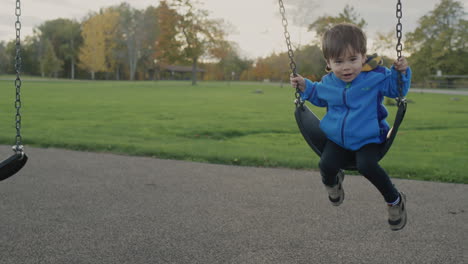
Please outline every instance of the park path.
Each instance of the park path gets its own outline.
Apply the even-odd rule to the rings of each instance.
[[[344,184],[347,200],[338,208],[329,204],[318,173],[314,171],[217,165],[190,162],[53,149],[27,148],[28,164],[17,175],[0,183],[0,264],[35,263],[120,263],[136,264],[161,263],[343,263],[467,263],[468,227],[468,185],[394,179],[395,185],[407,193],[409,221],[405,230],[393,232],[387,227],[385,205],[376,190],[361,176],[346,176]],[[0,146],[0,153],[6,156],[11,152],[8,146]]]
[[[412,88],[411,87],[410,92],[419,93],[433,93],[438,94],[457,95],[461,95],[468,96],[468,90],[464,89],[465,90],[457,89],[424,89],[416,88]]]

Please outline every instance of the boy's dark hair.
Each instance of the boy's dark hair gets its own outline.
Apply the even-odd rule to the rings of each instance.
[[[364,33],[360,28],[353,24],[347,23],[342,23],[334,26],[330,29],[325,32],[322,39],[322,49],[324,57],[328,61],[332,58],[337,58],[341,56],[349,49],[355,52],[358,52],[366,56],[367,47],[367,39]]]

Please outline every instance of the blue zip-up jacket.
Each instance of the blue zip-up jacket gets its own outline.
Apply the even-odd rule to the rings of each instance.
[[[388,112],[383,104],[384,96],[395,98],[399,96],[397,82],[397,72],[392,65],[391,69],[381,66],[375,68],[366,72],[362,72],[350,83],[346,83],[340,79],[332,72],[323,77],[321,82],[312,82],[306,78],[306,89],[301,94],[302,99],[309,101],[316,106],[328,108],[327,113],[321,121],[320,126],[327,138],[346,149],[354,151],[359,149],[367,144],[374,143],[383,143],[390,128],[386,120]],[[406,95],[410,87],[411,73],[411,69],[408,67],[406,74],[402,74],[403,88],[403,95]]]

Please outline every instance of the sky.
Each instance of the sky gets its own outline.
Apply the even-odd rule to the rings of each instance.
[[[215,19],[221,19],[230,24],[233,31],[229,34],[228,39],[235,42],[239,45],[241,56],[249,58],[265,57],[271,54],[285,51],[286,47],[279,9],[278,0],[198,0],[198,7],[210,11],[209,17]],[[395,12],[396,0],[331,0],[327,1],[311,0],[283,0],[284,4],[292,7],[287,9],[287,14],[291,39],[294,45],[303,45],[308,44],[316,38],[313,33],[306,30],[306,26],[321,16],[328,15],[334,16],[342,11],[346,4],[353,6],[355,10],[369,24],[364,28],[370,40],[378,32],[386,33],[395,30],[396,19]],[[22,37],[33,34],[33,28],[48,20],[59,18],[75,19],[80,22],[90,11],[97,11],[101,8],[116,5],[125,1],[115,0],[21,0]],[[402,0],[403,10],[403,32],[411,32],[417,27],[419,18],[432,10],[440,0]],[[0,0],[0,41],[8,41],[15,38],[14,22],[16,21],[15,10],[16,0]],[[133,8],[143,9],[151,5],[155,6],[159,5],[159,0],[126,0]],[[468,11],[468,0],[457,0],[464,4],[466,10]]]

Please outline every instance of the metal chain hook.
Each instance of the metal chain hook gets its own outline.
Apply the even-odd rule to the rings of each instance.
[[[21,107],[21,87],[22,83],[20,75],[22,69],[21,48],[20,36],[21,34],[21,24],[20,20],[21,12],[21,4],[20,0],[16,0],[16,6],[15,10],[16,20],[15,24],[16,36],[16,41],[15,45],[16,49],[15,64],[16,78],[15,83],[16,95],[15,102],[16,114],[15,118],[16,130],[16,143],[14,147],[13,145],[13,150],[17,153],[23,153],[22,139],[21,132],[21,115],[20,111]]]

